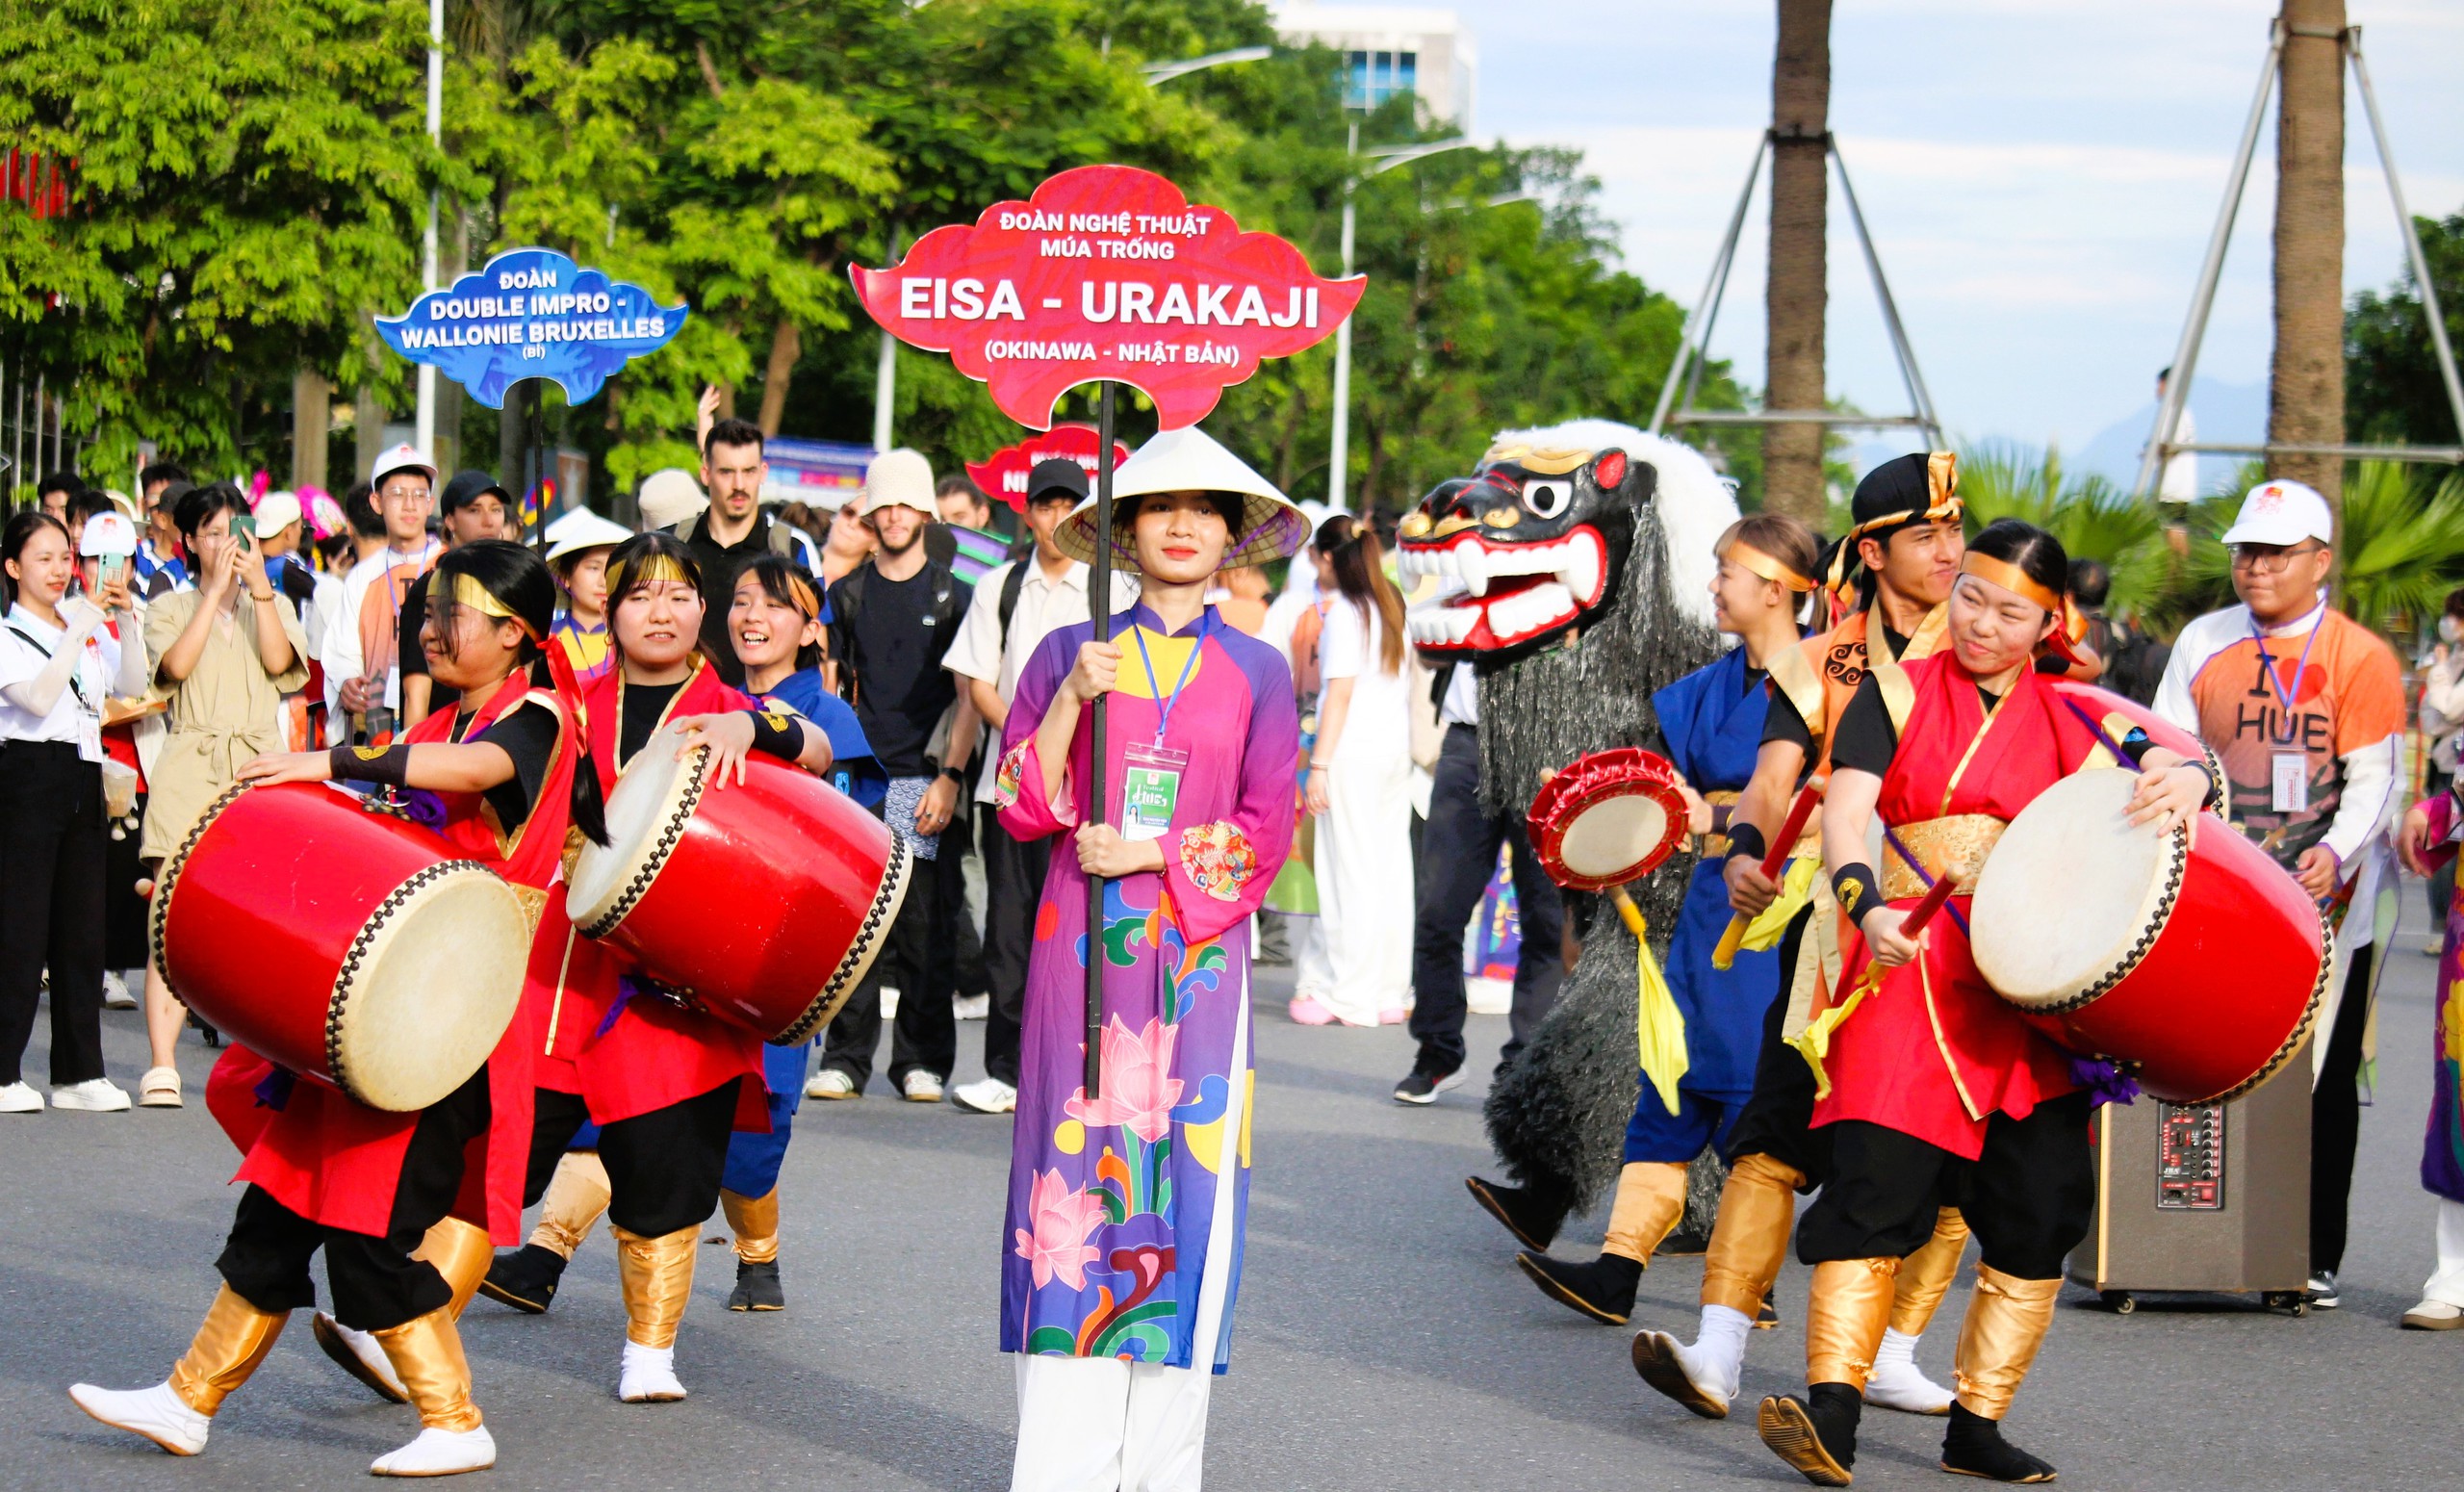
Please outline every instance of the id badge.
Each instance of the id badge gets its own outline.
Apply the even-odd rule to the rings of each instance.
[[[1160,839],[1168,831],[1177,803],[1178,788],[1188,761],[1187,753],[1147,742],[1136,742],[1124,747],[1121,809],[1118,830],[1124,839],[1132,841]]]
[[[100,716],[81,708],[78,712],[78,751],[81,761],[98,764],[106,759],[102,740]]]
[[[2272,807],[2275,812],[2300,813],[2308,810],[2309,764],[2307,754],[2279,752],[2272,755]]]

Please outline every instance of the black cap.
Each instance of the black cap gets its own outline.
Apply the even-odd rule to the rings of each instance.
[[[439,515],[454,513],[485,493],[494,492],[509,510],[513,504],[513,498],[490,474],[475,469],[465,469],[457,472],[444,489],[438,504]]]
[[[1852,500],[1852,517],[1855,524],[1861,525],[1895,516],[1920,517],[1932,504],[1928,452],[1913,452],[1889,459],[1869,471],[1858,484]]]
[[[1090,485],[1084,466],[1073,457],[1051,457],[1039,462],[1028,474],[1025,501],[1031,504],[1044,494],[1057,490],[1065,491],[1074,498],[1082,500],[1089,495]]]

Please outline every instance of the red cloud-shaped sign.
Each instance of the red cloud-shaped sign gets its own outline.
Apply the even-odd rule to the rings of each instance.
[[[947,225],[926,234],[893,269],[851,268],[859,297],[880,325],[910,346],[949,353],[962,373],[984,383],[999,409],[1029,428],[1047,429],[1060,395],[1081,383],[1109,379],[1133,385],[1153,399],[1164,430],[1194,424],[1213,410],[1224,387],[1246,380],[1263,358],[1294,355],[1331,334],[1364,293],[1365,276],[1331,281],[1313,274],[1298,248],[1269,233],[1242,232],[1228,212],[1190,202],[1172,182],[1141,168],[1106,165],[1077,167],[1049,178],[1025,202],[1005,201],[986,210],[973,225]]]

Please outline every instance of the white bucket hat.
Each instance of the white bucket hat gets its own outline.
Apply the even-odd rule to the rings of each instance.
[[[1240,530],[1220,562],[1223,569],[1259,564],[1293,554],[1306,543],[1312,531],[1306,515],[1269,481],[1203,430],[1194,426],[1156,434],[1116,470],[1114,482],[1116,503],[1149,494],[1195,491],[1239,497],[1244,504]],[[1094,556],[1096,499],[1091,497],[1077,506],[1055,533],[1054,545],[1072,559],[1091,564]],[[1116,537],[1112,547],[1113,562],[1133,573],[1139,570],[1132,547]]]
[[[636,491],[637,506],[646,529],[674,528],[708,508],[708,500],[690,473],[681,468],[667,468],[653,473],[643,478]]]
[[[932,518],[937,518],[934,478],[928,460],[919,451],[907,448],[895,448],[876,455],[867,467],[860,513],[867,515],[888,506],[907,506]]]
[[[586,508],[577,508],[559,517],[543,534],[549,546],[544,556],[551,563],[583,551],[619,545],[633,536],[631,530]]]

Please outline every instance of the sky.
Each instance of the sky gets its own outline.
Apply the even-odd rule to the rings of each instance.
[[[1831,120],[1933,399],[1955,438],[2079,448],[2118,420],[2146,417],[2154,372],[2170,361],[2265,54],[2272,5],[2263,0],[1843,0],[1834,9]],[[1691,308],[1769,115],[1774,5],[1744,0],[1456,0],[1480,52],[1476,137],[1581,146],[1634,272]],[[2439,218],[2464,210],[2464,4],[2454,0],[2350,0],[2412,212]],[[2200,383],[2265,387],[2272,336],[2268,291],[2274,129],[2272,106],[2197,370]],[[1835,180],[1831,210],[1829,363],[1831,391],[1875,413],[1908,405]],[[2404,254],[2358,91],[2347,85],[2347,292],[2394,281]],[[1754,385],[1762,379],[1763,191],[1758,191],[1711,347]]]

